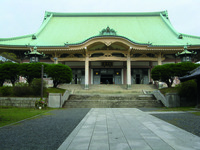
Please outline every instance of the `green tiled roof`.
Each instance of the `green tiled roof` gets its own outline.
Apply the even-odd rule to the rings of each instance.
[[[143,13],[64,13],[46,12],[43,23],[37,32],[33,34],[19,37],[12,38],[0,39],[0,45],[20,46],[24,46],[28,45],[33,46],[64,46],[66,43],[70,45],[80,44],[92,38],[102,36],[116,36],[120,37],[125,38],[134,43],[141,44],[147,44],[151,43],[151,46],[174,46],[195,45],[200,45],[200,37],[183,34],[177,32],[172,26],[168,18],[168,15],[166,11],[161,12]],[[107,28],[108,27],[114,31],[112,34],[101,34],[99,33]]]

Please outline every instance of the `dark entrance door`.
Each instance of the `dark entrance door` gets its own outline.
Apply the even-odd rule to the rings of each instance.
[[[136,84],[140,84],[140,74],[136,74]]]
[[[77,74],[75,74],[75,84],[77,84]]]
[[[113,84],[113,75],[101,75],[101,84]]]

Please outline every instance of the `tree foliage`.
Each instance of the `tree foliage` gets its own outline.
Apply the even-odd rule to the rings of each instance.
[[[0,54],[2,56],[3,60],[3,62],[11,62],[12,61],[19,62],[19,60],[17,58],[16,54],[7,52],[4,52]]]
[[[191,71],[195,69],[200,66],[200,64],[197,64],[189,62],[181,62],[183,63],[179,63],[175,64],[174,68],[173,68],[175,72],[175,75],[181,77],[187,75],[189,71]]]
[[[19,69],[19,74],[27,79],[27,81],[29,84],[30,86],[30,84],[33,80],[35,78],[41,78],[41,67],[43,63],[22,63],[24,64],[20,64]]]
[[[19,73],[18,69],[19,65],[20,64],[9,62],[1,64],[0,65],[0,86],[3,86],[3,84],[5,81],[6,80],[10,80],[14,87],[16,81],[18,78]]]
[[[175,76],[173,68],[174,68],[174,64],[166,64],[162,65],[159,65],[153,68],[151,74],[153,76],[151,76],[153,80],[158,80],[162,82],[164,82],[169,86],[167,87],[171,87],[171,86],[173,82],[173,77]]]
[[[72,79],[72,72],[71,68],[65,65],[61,64],[50,64],[52,65],[48,65],[46,69],[46,74],[47,72],[48,76],[52,78],[54,86],[53,84],[53,86],[56,87],[59,85],[57,84],[66,83],[70,83]]]
[[[8,63],[1,64],[3,65],[4,72],[6,75],[6,80],[10,80],[13,86],[15,86],[15,83],[18,79],[19,75],[19,71],[18,67],[19,69],[19,64],[17,63],[8,62]]]
[[[41,78],[41,66],[44,65],[44,73],[45,73],[50,77],[52,78],[54,85],[54,87],[57,87],[58,84],[63,83],[70,83],[72,78],[72,70],[68,66],[61,64],[51,64],[51,65],[43,63],[26,63],[20,64],[9,62],[11,63],[6,63],[0,64],[0,86],[4,86],[3,85],[6,80],[10,80],[12,83],[14,87],[16,81],[20,75],[26,78],[26,79],[30,86],[34,78]]]
[[[151,76],[153,80],[157,80],[163,82],[165,82],[170,88],[173,83],[173,80],[175,76],[179,76],[180,77],[186,75],[187,75],[188,72],[191,71],[199,66],[199,64],[195,64],[190,62],[181,62],[183,63],[171,64],[173,63],[169,64],[159,65],[154,67],[151,72]]]
[[[6,75],[5,70],[3,65],[1,63],[0,68],[0,86],[4,86],[3,85],[6,79]]]

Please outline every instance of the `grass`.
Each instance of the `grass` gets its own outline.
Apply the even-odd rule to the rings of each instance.
[[[45,90],[44,97],[47,97],[48,93],[60,93],[64,94],[66,90],[65,89],[57,88],[48,88]]]
[[[46,113],[54,109],[50,109],[50,108],[40,110],[32,108],[23,108],[7,107],[0,107],[0,127],[10,124],[26,119],[37,115]]]
[[[194,114],[198,116],[200,116],[200,112],[192,112],[192,114]]]
[[[164,88],[160,89],[160,92],[164,95],[167,93],[177,93],[178,92],[178,88],[176,87],[172,87],[168,88]]]
[[[164,107],[166,108],[162,108],[155,111],[193,111],[193,108],[195,107],[182,107],[170,108]]]
[[[47,87],[46,92],[51,93],[63,93],[67,90],[64,89],[58,88],[48,88]]]

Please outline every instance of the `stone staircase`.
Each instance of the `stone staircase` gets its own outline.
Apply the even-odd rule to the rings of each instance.
[[[66,90],[71,92],[72,93],[63,105],[63,107],[68,108],[128,108],[149,107],[162,107],[162,104],[158,101],[156,100],[154,96],[149,93],[157,89],[154,85],[136,84],[132,85],[131,89],[127,90],[125,85],[102,85],[104,84],[96,85],[91,85],[89,86],[89,90],[85,90],[83,85],[63,84],[64,85],[60,85],[60,88],[66,89]],[[150,94],[145,94],[144,95],[144,90],[145,91]]]
[[[130,108],[149,107],[162,107],[162,104],[158,101],[157,101],[153,95],[149,94],[144,94],[136,92],[134,93],[128,94],[130,93],[124,94],[102,94],[104,93],[98,94],[85,93],[79,94],[71,94],[69,98],[63,105],[64,108]]]

